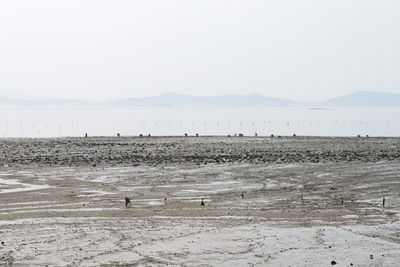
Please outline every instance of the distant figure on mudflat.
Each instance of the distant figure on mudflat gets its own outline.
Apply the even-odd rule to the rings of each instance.
[[[125,197],[125,204],[127,207],[129,203],[130,205],[130,199],[127,197]]]
[[[201,201],[201,206],[205,206],[205,204],[203,200],[203,197]]]
[[[85,132],[85,138],[89,137],[88,136],[87,132],[86,134]]]

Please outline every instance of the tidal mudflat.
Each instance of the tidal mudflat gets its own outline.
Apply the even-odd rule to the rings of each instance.
[[[222,266],[331,266],[399,266],[400,255],[400,138],[285,137],[281,138],[255,137],[91,137],[85,138],[21,139],[0,139],[0,265],[27,266],[109,266],[168,265],[191,266],[205,265]],[[125,207],[125,197],[130,197],[131,203]]]

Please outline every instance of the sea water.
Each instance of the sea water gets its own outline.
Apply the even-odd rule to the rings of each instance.
[[[400,108],[372,108],[360,107],[346,108],[342,107],[326,108],[298,107],[175,107],[52,107],[40,108],[0,108],[0,137],[51,137],[82,136],[86,133],[90,136],[112,136],[118,133],[122,135],[145,135],[160,136],[173,135],[182,136],[186,133],[190,135],[232,135],[237,134],[267,136],[272,134],[276,135],[339,136],[355,136],[359,134],[363,136],[400,136]]]

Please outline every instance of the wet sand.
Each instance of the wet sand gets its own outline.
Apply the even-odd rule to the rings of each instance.
[[[400,138],[360,138],[288,137],[284,138],[252,137],[91,137],[85,138],[27,139],[0,139],[0,265],[29,266],[100,266],[174,265],[187,266],[209,265],[218,266],[330,266],[333,260],[340,266],[397,266],[400,259]],[[131,197],[131,204],[125,208],[125,196]],[[200,205],[202,198],[206,206]]]

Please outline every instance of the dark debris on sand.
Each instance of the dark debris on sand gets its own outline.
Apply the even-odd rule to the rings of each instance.
[[[376,162],[384,160],[395,160],[400,158],[400,138],[370,138],[366,139],[333,137],[304,137],[273,139],[269,138],[251,137],[240,138],[214,137],[187,138],[183,137],[151,137],[147,138],[129,137],[118,138],[112,137],[90,137],[86,138],[16,139],[0,139],[0,166],[36,165],[41,166],[96,166],[96,164],[109,165],[154,165],[174,163],[214,164],[231,163],[250,163],[254,164],[273,163],[298,163],[343,162],[359,161],[364,162]]]

